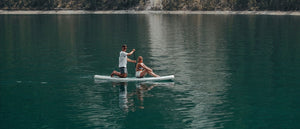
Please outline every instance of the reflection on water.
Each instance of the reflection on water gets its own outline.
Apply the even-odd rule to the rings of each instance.
[[[119,88],[120,86],[119,91],[119,105],[120,109],[125,110],[123,111],[128,112],[128,105],[127,90],[127,83],[125,82],[121,82]]]
[[[127,86],[128,88],[128,82],[121,82],[117,83],[112,83],[112,86],[115,87],[119,87],[119,108],[125,112],[130,112],[128,111],[134,112],[138,109],[144,109],[144,97],[150,97],[150,99],[152,95],[146,93],[155,87],[158,86],[168,87],[172,87],[174,86],[174,82],[136,82],[135,85],[135,89],[131,91],[130,90],[128,94]],[[102,82],[97,82],[100,83]],[[133,82],[132,84],[134,84]]]
[[[205,18],[201,15],[191,17],[186,15],[182,16],[170,15],[172,16],[158,15],[148,15],[149,33],[150,40],[151,58],[153,61],[154,66],[157,66],[159,70],[164,71],[165,74],[176,74],[176,81],[180,82],[182,86],[174,88],[180,91],[188,93],[190,95],[176,98],[178,100],[190,100],[197,105],[188,110],[188,112],[191,119],[191,126],[195,128],[200,127],[213,127],[215,126],[214,122],[218,122],[220,120],[215,120],[211,121],[211,117],[206,112],[211,112],[218,113],[213,109],[218,105],[223,105],[228,84],[227,79],[230,78],[230,73],[226,72],[231,69],[226,65],[227,57],[225,45],[227,41],[222,41],[222,33],[219,32],[220,27],[224,24],[222,21],[209,19],[209,16]],[[232,113],[220,112],[220,115],[229,115]],[[189,24],[193,24],[193,26],[189,26]],[[211,123],[208,125],[204,123]],[[223,22],[227,22],[227,20],[223,21]]]

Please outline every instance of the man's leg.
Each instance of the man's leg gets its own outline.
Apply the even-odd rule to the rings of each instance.
[[[115,75],[120,76],[122,74],[120,72],[114,71],[111,73],[111,77],[113,77]]]
[[[120,78],[126,78],[127,77],[127,73],[125,73],[118,75]]]
[[[117,75],[121,78],[126,78],[127,76],[127,68],[125,67],[121,67],[120,69],[120,73]]]

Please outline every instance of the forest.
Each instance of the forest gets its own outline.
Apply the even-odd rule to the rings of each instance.
[[[0,0],[0,9],[5,10],[146,10],[150,6],[150,10],[159,10],[174,11],[178,10],[207,11],[264,11],[268,10],[275,11],[273,10],[284,11],[296,11],[300,10],[300,0]],[[159,6],[154,6],[148,5],[154,1],[159,1]]]

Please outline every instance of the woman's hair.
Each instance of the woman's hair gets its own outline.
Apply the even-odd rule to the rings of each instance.
[[[141,56],[138,57],[138,62],[141,60],[143,60],[143,57]]]

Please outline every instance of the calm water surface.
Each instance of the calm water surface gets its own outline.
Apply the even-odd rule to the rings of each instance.
[[[213,15],[150,15],[0,15],[0,128],[139,128],[228,128],[232,129],[251,128],[300,128],[300,102],[300,17],[296,16]],[[140,55],[144,57],[144,62],[160,75],[175,75],[175,82],[117,83],[94,81],[93,74],[108,75],[114,70],[118,70],[118,56],[121,46],[125,41],[129,49],[136,49],[136,56]],[[134,64],[128,64],[129,76],[134,76]]]

